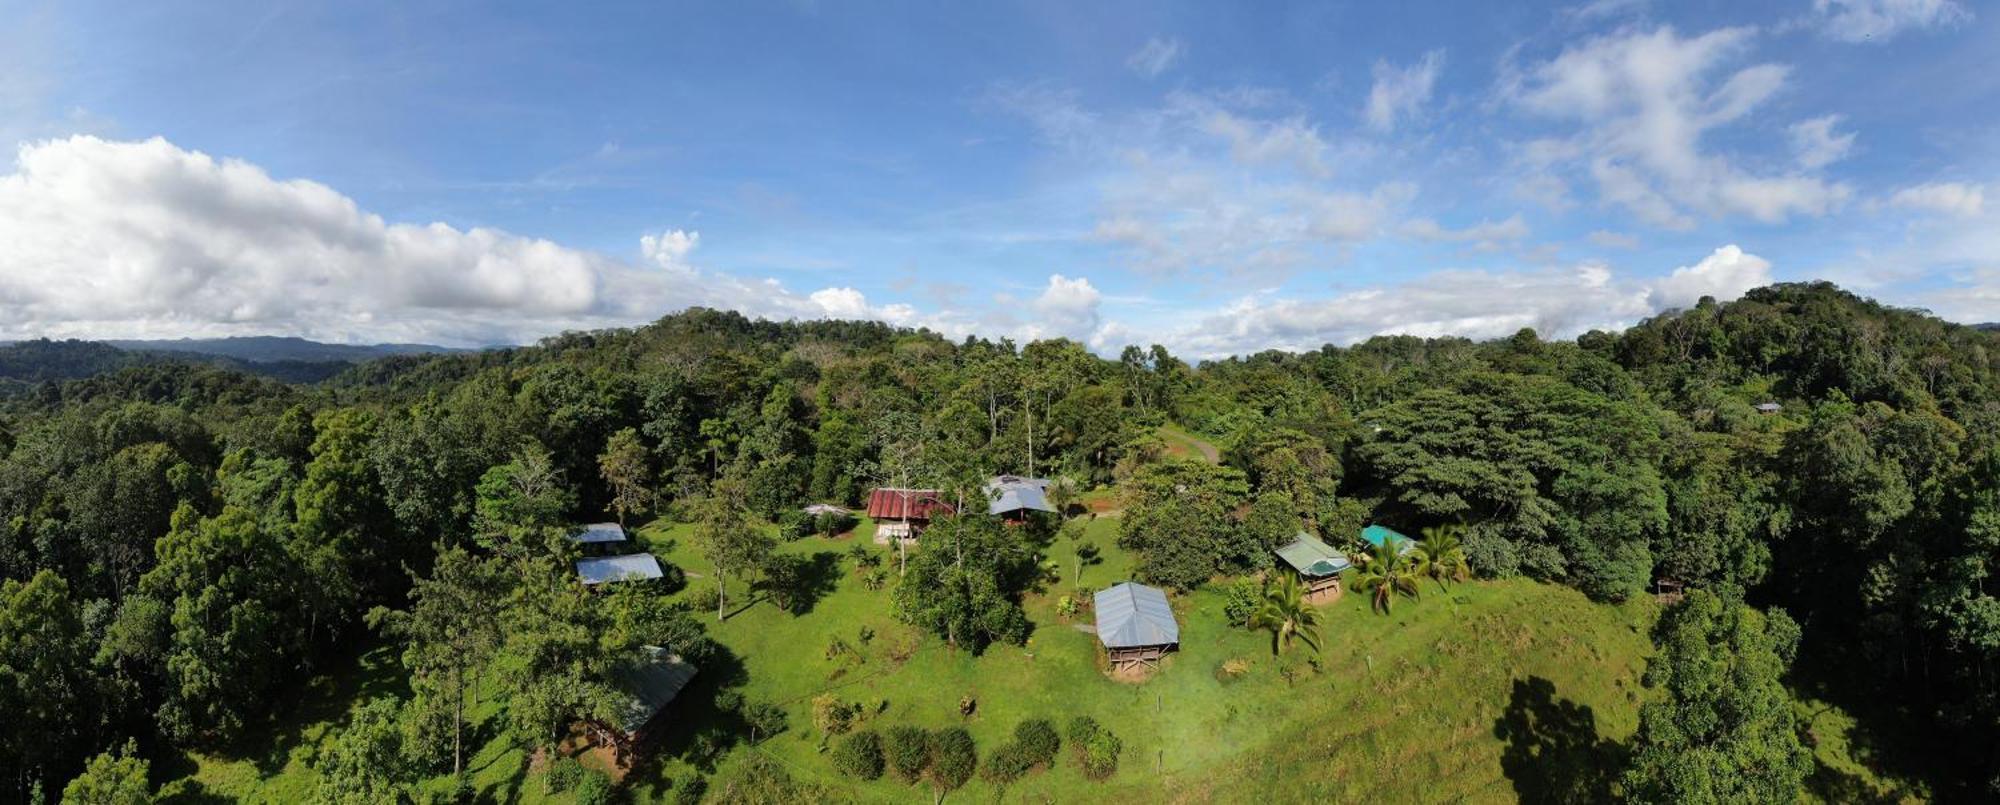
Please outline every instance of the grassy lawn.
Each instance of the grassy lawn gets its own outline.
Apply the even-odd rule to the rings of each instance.
[[[1571,589],[1521,580],[1469,583],[1377,615],[1355,594],[1323,607],[1328,650],[1315,668],[1303,647],[1274,659],[1267,636],[1225,626],[1219,589],[1173,597],[1185,642],[1152,678],[1134,685],[1104,676],[1094,637],[1055,615],[1055,599],[1070,588],[1072,549],[1061,539],[1047,551],[1061,580],[1025,602],[1036,629],[1027,646],[995,646],[981,656],[954,650],[893,620],[889,587],[869,591],[842,556],[833,590],[795,617],[731,584],[730,619],[709,625],[742,668],[704,669],[667,718],[701,719],[719,684],[739,685],[746,698],[777,703],[789,713],[789,730],[753,747],[740,741],[721,756],[714,771],[723,774],[758,752],[856,802],[908,802],[930,794],[889,780],[860,783],[839,777],[811,724],[810,699],[828,690],[873,712],[861,728],[966,726],[984,754],[1001,744],[1022,718],[1092,715],[1124,740],[1120,771],[1107,783],[1087,782],[1065,752],[1054,770],[1034,773],[1000,792],[976,778],[951,798],[958,801],[1079,801],[1105,799],[1248,802],[1257,800],[1504,801],[1550,797],[1616,761],[1614,745],[1635,731],[1653,604],[1648,600],[1613,606],[1591,603]],[[326,734],[330,716],[394,679],[394,655],[380,648],[362,656],[352,671],[312,692],[326,701],[303,709],[299,722],[262,761],[195,757],[182,802],[208,795],[244,801],[299,801],[311,788],[310,747]],[[500,727],[501,706],[489,697],[474,713],[473,783],[486,796],[501,802],[548,802],[522,753]],[[687,526],[655,522],[638,533],[653,550],[689,572],[688,595],[712,591],[713,570],[687,541]],[[662,757],[626,780],[637,802],[656,799],[694,771],[682,758],[688,742],[670,732]],[[1127,578],[1131,558],[1115,546],[1116,517],[1098,517],[1085,532],[1103,559],[1081,569],[1081,585],[1094,590]],[[858,543],[881,555],[893,582],[896,555],[866,539],[873,527],[865,521],[853,536],[785,543],[783,552],[842,554]],[[1832,741],[1822,741],[1822,761],[1871,787],[1875,782]],[[855,658],[828,660],[826,648],[837,637],[858,650]],[[1218,671],[1229,660],[1247,661],[1248,673],[1225,681]],[[978,703],[972,717],[960,716],[958,702],[969,695]],[[1839,717],[1814,706],[1830,735]]]
[[[1176,458],[1193,458],[1215,463],[1219,461],[1219,452],[1216,446],[1176,425],[1169,424],[1160,427],[1159,434],[1166,444],[1166,455]]]

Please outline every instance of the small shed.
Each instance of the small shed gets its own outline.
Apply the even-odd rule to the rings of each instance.
[[[1316,604],[1337,599],[1341,593],[1341,573],[1353,566],[1347,556],[1308,533],[1301,530],[1291,542],[1275,550],[1280,559],[1295,570],[1306,587],[1308,601]]]
[[[850,514],[850,510],[837,505],[825,503],[814,503],[803,507],[803,512],[808,515],[816,517],[827,515],[838,515],[842,516]]]
[[[934,489],[916,489],[883,487],[872,490],[866,509],[867,516],[876,521],[877,542],[887,542],[890,538],[913,539],[925,528],[934,516],[947,515],[954,511],[953,507],[942,499],[942,493]]]
[[[992,478],[984,487],[989,501],[989,514],[1015,521],[1023,520],[1030,511],[1054,513],[1056,508],[1048,501],[1046,491],[1050,483],[1047,479],[1033,478],[1011,475],[1003,475]]]
[[[1762,402],[1753,407],[1761,414],[1769,415],[1779,413],[1782,409],[1782,405],[1776,402]]]
[[[642,646],[638,657],[623,663],[613,669],[611,683],[623,696],[614,723],[599,725],[602,734],[623,759],[628,758],[647,737],[648,731],[660,715],[696,675],[698,669],[667,648],[656,646]]]
[[[1407,553],[1415,548],[1415,542],[1405,535],[1385,525],[1377,524],[1371,524],[1363,529],[1361,535],[1363,540],[1373,547],[1380,547],[1387,540],[1393,538],[1399,543],[1398,554]]]
[[[1114,670],[1122,670],[1141,665],[1156,667],[1159,660],[1167,653],[1177,649],[1179,640],[1178,625],[1164,592],[1156,588],[1126,581],[1094,595],[1096,631],[1101,644],[1106,648]]]
[[[632,554],[602,557],[590,557],[577,560],[575,566],[580,579],[586,585],[592,586],[613,582],[664,578],[664,572],[657,558],[651,553]]]
[[[581,544],[603,544],[623,542],[629,538],[624,528],[617,523],[595,523],[585,525],[570,534],[571,541]]]

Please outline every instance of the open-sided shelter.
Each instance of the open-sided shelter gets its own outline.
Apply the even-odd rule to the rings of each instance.
[[[1279,558],[1296,572],[1306,588],[1308,601],[1318,603],[1337,598],[1341,592],[1341,573],[1353,566],[1347,556],[1308,533],[1301,530],[1291,542],[1275,550]]]
[[[605,544],[623,542],[628,539],[627,532],[619,523],[588,523],[570,534],[570,540],[580,544]]]
[[[1155,588],[1131,582],[1125,582],[1099,592],[1094,597],[1097,636],[1107,651],[1114,669],[1122,670],[1138,665],[1154,666],[1167,653],[1177,649],[1179,641],[1178,625],[1164,592]]]
[[[1398,541],[1399,546],[1398,553],[1406,553],[1414,549],[1415,545],[1413,540],[1392,528],[1379,524],[1372,524],[1362,529],[1362,539],[1371,546],[1380,547],[1388,539],[1393,538]]]
[[[600,557],[589,557],[577,560],[575,566],[580,579],[586,585],[593,586],[613,582],[661,578],[665,575],[658,560],[651,552],[634,554]]]

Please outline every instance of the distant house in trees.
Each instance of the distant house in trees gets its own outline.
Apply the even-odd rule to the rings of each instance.
[[[1131,582],[1125,582],[1099,592],[1094,597],[1097,636],[1107,651],[1113,669],[1121,671],[1143,665],[1155,667],[1164,655],[1177,649],[1179,640],[1178,625],[1164,592],[1155,588]]]
[[[849,510],[838,505],[823,503],[815,503],[804,506],[802,510],[805,514],[816,517],[828,515],[844,516],[850,514]]]
[[[1016,523],[1025,520],[1029,512],[1056,512],[1054,506],[1048,502],[1046,491],[1050,483],[1047,479],[1033,478],[1011,475],[1001,475],[992,479],[984,486],[989,502],[988,513]]]
[[[664,578],[664,572],[657,558],[650,553],[633,554],[598,557],[587,557],[576,561],[575,566],[579,577],[585,585],[592,586],[615,582]]]
[[[1769,415],[1779,413],[1782,409],[1782,405],[1776,402],[1767,402],[1756,404],[1755,408],[1760,414]]]
[[[626,541],[629,537],[624,528],[616,523],[596,523],[585,525],[570,535],[570,539],[574,542],[585,545],[618,543]]]
[[[614,723],[593,723],[601,741],[610,745],[616,752],[621,762],[627,762],[647,739],[658,718],[698,672],[697,668],[666,648],[646,645],[641,650],[641,656],[618,666],[613,672],[612,683],[624,696]]]
[[[912,539],[918,536],[934,516],[948,515],[954,511],[953,507],[942,499],[942,493],[934,489],[911,489],[883,487],[871,491],[865,512],[876,524],[876,542],[887,543],[891,538]]]
[[[1308,533],[1300,531],[1291,542],[1275,550],[1279,558],[1296,572],[1306,588],[1308,601],[1317,604],[1336,599],[1341,593],[1341,573],[1353,566],[1347,556]]]

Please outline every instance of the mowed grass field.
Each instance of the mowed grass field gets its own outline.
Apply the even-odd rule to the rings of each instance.
[[[948,799],[966,802],[1068,802],[1119,798],[1144,801],[1295,801],[1306,797],[1394,802],[1499,801],[1548,797],[1612,760],[1611,747],[1635,731],[1655,605],[1648,599],[1615,606],[1593,603],[1571,589],[1523,580],[1466,583],[1446,593],[1429,584],[1421,601],[1399,600],[1390,616],[1373,613],[1355,593],[1323,607],[1325,650],[1315,667],[1303,645],[1275,658],[1267,634],[1226,626],[1220,588],[1172,598],[1182,629],[1182,649],[1143,683],[1116,682],[1105,675],[1095,637],[1055,613],[1074,571],[1069,545],[1059,539],[1047,552],[1061,579],[1026,601],[1036,630],[1026,646],[994,646],[981,655],[954,649],[897,622],[890,611],[896,554],[871,542],[866,521],[852,536],[785,543],[781,551],[830,556],[833,584],[808,613],[791,615],[733,585],[728,621],[708,623],[741,667],[705,669],[665,718],[702,717],[720,685],[785,708],[789,731],[756,744],[738,740],[710,770],[721,776],[761,752],[798,777],[826,785],[835,798],[869,803],[928,800],[929,787],[841,778],[811,723],[811,698],[828,691],[871,712],[859,728],[966,726],[984,754],[1003,743],[1022,719],[1091,715],[1124,740],[1120,769],[1108,782],[1086,781],[1065,751],[1053,770],[1032,773],[1001,791],[976,778]],[[247,801],[292,802],[312,789],[311,748],[329,732],[325,718],[369,693],[394,691],[394,652],[380,648],[363,656],[348,678],[309,693],[334,700],[301,709],[317,719],[273,738],[270,755],[253,761],[198,758],[182,793]],[[496,802],[554,802],[500,725],[501,704],[489,697],[474,711],[477,750],[469,760],[475,788]],[[635,802],[662,799],[696,771],[679,757],[689,744],[684,730],[669,732],[662,757],[632,773],[625,782]],[[690,575],[684,596],[712,593],[713,570],[687,541],[687,526],[655,522],[639,538]],[[1083,587],[1100,588],[1129,577],[1130,557],[1115,546],[1116,517],[1099,517],[1086,530],[1103,559],[1081,569]],[[845,553],[858,542],[881,555],[891,583],[868,590]],[[838,637],[856,652],[829,660],[827,648]],[[1249,666],[1239,677],[1218,673],[1232,659]],[[958,712],[965,696],[977,702],[970,718]]]

